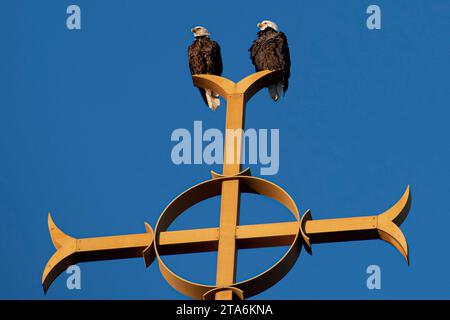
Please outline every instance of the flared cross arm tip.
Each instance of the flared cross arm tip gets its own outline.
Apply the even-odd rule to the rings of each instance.
[[[408,185],[403,195],[392,207],[380,214],[375,216],[367,216],[347,218],[313,220],[310,215],[306,215],[302,218],[302,222],[301,226],[306,237],[313,243],[321,243],[358,240],[377,239],[384,240],[396,248],[405,259],[409,266],[409,251],[407,242],[403,233],[399,227],[408,214],[411,206],[411,193],[409,185]]]
[[[248,76],[236,83],[224,77],[213,75],[203,74],[193,75],[192,77],[194,85],[199,88],[209,89],[217,93],[225,99],[230,95],[239,94],[244,95],[246,103],[255,94],[262,89],[269,86],[271,84],[282,81],[283,73],[281,70],[272,71],[268,70],[264,70],[252,74]]]
[[[76,249],[76,239],[66,234],[56,226],[52,218],[51,213],[48,213],[48,226],[51,239],[56,251],[48,261],[45,267],[42,277],[42,285],[45,294],[53,282],[57,277],[60,274],[69,266],[76,263],[75,255]]]
[[[143,257],[147,267],[153,261],[154,257],[153,241],[154,237],[153,231],[149,224],[145,223],[146,232],[139,234],[132,234],[116,236],[77,239],[66,234],[57,227],[49,212],[48,219],[48,224],[50,235],[56,251],[48,261],[44,269],[42,277],[42,285],[45,294],[55,279],[71,265],[81,262],[128,258]]]
[[[405,259],[409,267],[410,264],[409,249],[405,236],[399,227],[407,217],[410,209],[412,200],[410,186],[408,185],[404,193],[399,201],[389,209],[378,216],[377,223],[377,227],[380,238],[394,246],[402,255]]]

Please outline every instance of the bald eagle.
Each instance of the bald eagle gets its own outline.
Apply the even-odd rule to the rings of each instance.
[[[195,39],[188,49],[188,59],[190,71],[192,75],[199,74],[211,74],[220,76],[223,71],[223,67],[220,47],[217,42],[211,40],[210,35],[207,29],[201,26],[198,26],[191,29],[194,35]],[[216,110],[220,103],[219,95],[216,93],[208,89],[199,88],[202,97],[205,102],[212,110]]]
[[[286,36],[284,33],[279,31],[276,23],[268,20],[265,20],[257,24],[259,30],[257,39],[253,43],[249,50],[251,59],[256,71],[269,70],[283,70],[283,81],[269,86],[269,91],[270,95],[274,101],[278,101],[281,96],[282,90],[284,94],[288,88],[288,82],[290,75],[290,68],[291,64],[290,57],[290,53]]]

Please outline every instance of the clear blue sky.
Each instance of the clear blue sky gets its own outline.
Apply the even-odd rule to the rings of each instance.
[[[95,0],[53,1],[9,0],[0,2],[0,176],[1,298],[74,298],[177,299],[184,298],[165,282],[155,263],[146,270],[142,259],[136,259],[82,264],[82,290],[67,291],[65,274],[60,275],[45,297],[40,284],[43,267],[54,251],[47,228],[47,213],[51,211],[57,225],[70,235],[84,237],[144,232],[144,220],[154,226],[161,212],[174,196],[195,184],[209,178],[209,169],[221,170],[219,166],[195,165],[174,166],[170,159],[170,133],[177,128],[192,128],[194,120],[203,120],[204,128],[223,128],[225,108],[210,112],[192,85],[185,52],[192,39],[191,26],[205,25],[222,47],[225,77],[237,80],[254,71],[246,51],[257,33],[256,23],[264,19],[273,19],[288,36],[292,59],[292,77],[286,97],[275,105],[263,91],[248,104],[247,128],[280,128],[280,172],[268,179],[281,185],[293,196],[302,212],[310,207],[315,218],[326,218],[376,214],[391,206],[410,183],[413,196],[412,210],[402,227],[411,248],[411,266],[388,244],[378,241],[314,245],[312,257],[303,252],[294,268],[281,282],[255,298],[265,299],[342,298],[450,298],[449,206],[450,150],[449,134],[450,2],[446,0],[418,1],[228,1],[200,2]],[[214,282],[215,253],[167,257],[170,268],[194,281]],[[253,196],[242,197],[241,223],[257,223],[287,220],[290,215],[277,204]],[[242,280],[266,269],[283,254],[285,248],[240,251],[238,278]],[[209,227],[218,225],[218,198],[191,209],[175,223],[174,228]],[[82,9],[82,31],[68,31],[65,25],[67,5],[77,3]],[[366,7],[377,3],[382,9],[382,31],[369,31],[366,27]],[[375,263],[382,269],[382,291],[369,291],[366,287],[366,268]]]

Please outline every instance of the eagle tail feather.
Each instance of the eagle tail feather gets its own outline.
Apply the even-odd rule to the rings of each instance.
[[[269,85],[269,86],[268,90],[271,97],[274,101],[278,101],[282,94],[283,90],[283,83],[281,82],[278,83]]]
[[[214,112],[220,105],[220,101],[219,96],[217,93],[213,92],[209,89],[206,89],[206,95],[207,103],[210,109],[212,109]]]

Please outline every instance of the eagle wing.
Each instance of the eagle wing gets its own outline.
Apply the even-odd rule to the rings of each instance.
[[[206,54],[207,64],[207,74],[217,75],[219,76],[222,74],[223,70],[223,65],[222,60],[221,51],[220,47],[216,41],[210,40],[209,53]]]

